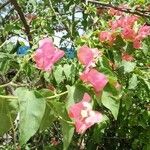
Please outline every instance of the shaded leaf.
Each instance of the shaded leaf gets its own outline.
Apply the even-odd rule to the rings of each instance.
[[[133,74],[129,81],[129,85],[128,89],[135,89],[138,83],[137,78],[138,77],[134,74]]]
[[[101,99],[103,105],[110,110],[113,115],[116,120],[117,118],[119,110],[120,102],[120,101],[117,100],[107,92],[103,91]]]
[[[8,101],[8,98],[7,100],[5,99],[0,99],[0,121],[1,119],[0,128],[0,135],[2,135],[8,131],[12,126],[12,124],[14,121],[17,115],[17,110],[18,104],[17,106],[17,101],[15,100]]]
[[[126,73],[129,73],[133,71],[136,65],[134,62],[122,61],[122,64],[124,68],[124,72]]]
[[[66,85],[68,92],[68,93],[66,105],[67,109],[72,105],[77,102],[81,101],[85,92],[87,92],[86,88],[83,86],[79,84],[80,85],[72,86],[67,85],[67,87]]]
[[[56,67],[53,73],[54,73],[54,75],[55,79],[58,84],[63,81],[64,77],[62,75],[63,71],[63,67],[60,65]]]
[[[49,106],[46,106],[44,115],[41,122],[40,127],[40,129],[41,131],[45,130],[49,127],[50,127],[53,122],[56,118],[53,111],[51,110]]]
[[[27,90],[29,89],[23,88],[18,88],[17,90],[16,88],[15,94],[18,96],[20,108],[19,107],[20,117],[19,123],[20,123],[19,127],[20,137],[19,135],[19,140],[21,144],[22,145],[26,143],[36,132],[39,128],[45,111],[46,102],[42,98],[38,92],[32,91]]]
[[[60,102],[53,101],[51,104],[52,104],[55,110],[54,110],[57,114],[59,116],[63,118],[64,119],[60,119],[61,127],[62,127],[63,141],[63,150],[67,150],[70,143],[72,139],[74,132],[74,126],[68,123],[67,124],[67,120],[69,122],[71,122],[71,120],[68,115],[66,108],[64,104]]]

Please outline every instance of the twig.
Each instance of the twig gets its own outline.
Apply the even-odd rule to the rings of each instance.
[[[60,120],[65,121],[63,122],[67,123],[71,125],[74,125],[74,122],[68,121],[64,119],[62,119],[64,118],[59,115],[58,114],[56,110],[52,108],[54,107],[50,106],[52,105],[48,103],[46,104],[50,107],[49,108],[53,110],[55,114],[58,118]]]
[[[11,82],[4,84],[0,85],[0,88],[6,87],[10,85],[11,86],[17,87],[21,87],[28,86],[28,84],[20,84],[16,83],[18,84],[12,82],[11,80]]]
[[[12,7],[7,14],[3,19],[4,21],[3,20],[4,23],[3,24],[7,21],[12,14],[13,11],[15,10],[14,7]]]
[[[68,93],[68,91],[64,91],[66,92],[63,92],[59,94],[54,95],[49,97],[46,97],[44,98],[48,100],[53,99],[59,97]],[[0,95],[0,98],[11,99],[18,99],[18,97],[13,95]]]
[[[66,92],[63,92],[59,94],[53,95],[55,96],[46,97],[46,99],[53,99],[57,97],[59,97],[68,93],[68,91],[64,91]]]
[[[20,86],[27,86],[27,84],[16,84],[14,83],[19,75],[23,68],[26,64],[32,57],[32,54],[27,60],[25,57],[24,62],[16,74],[12,79],[10,82],[0,85],[0,89],[1,88],[11,85],[12,86],[17,86],[15,87]]]
[[[131,9],[127,8],[120,8],[116,6],[114,6],[110,4],[102,3],[98,1],[92,0],[87,0],[87,2],[98,5],[102,6],[102,8],[113,8],[113,9],[128,13],[134,14],[140,16],[148,18],[150,17],[150,14],[146,13],[148,14],[144,13],[148,11],[143,11],[145,10],[141,11],[140,10],[132,11]]]
[[[7,40],[6,40],[0,45],[0,49],[6,44]]]
[[[14,146],[16,150],[17,150],[17,144],[16,133],[14,125],[12,119],[10,112],[9,111],[9,115],[11,126],[12,126],[13,136]]]
[[[29,25],[28,25],[24,15],[22,11],[20,6],[19,5],[16,0],[10,0],[11,4],[14,5],[15,10],[17,11],[22,22],[24,26],[25,30],[25,32],[27,35],[30,45],[33,45],[31,44],[32,40],[32,37],[30,33],[30,29]]]
[[[10,3],[10,1],[9,0],[0,6],[0,10]]]
[[[18,99],[18,97],[17,96],[9,95],[0,95],[0,98],[9,99]]]
[[[72,17],[71,30],[70,29],[71,33],[71,39],[73,42],[74,37],[75,27],[74,20],[75,22],[75,11],[76,5],[75,5],[72,10],[73,14],[72,12]]]

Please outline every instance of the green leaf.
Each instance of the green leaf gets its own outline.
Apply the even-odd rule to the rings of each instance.
[[[51,110],[49,106],[46,106],[45,112],[40,125],[40,131],[46,130],[49,126],[50,127],[53,122],[56,118],[53,111]]]
[[[67,150],[70,143],[72,139],[74,132],[74,127],[71,125],[63,121],[61,121],[62,130],[63,136],[63,150]]]
[[[20,106],[19,110],[20,114],[19,124],[20,123],[19,127],[20,137],[19,135],[19,140],[21,145],[25,144],[36,132],[39,128],[44,114],[45,110],[46,103],[42,97],[38,92],[32,91],[27,90],[29,89],[23,88],[20,88],[16,89],[15,93],[18,97]]]
[[[39,91],[39,92],[43,98],[49,97],[54,95],[54,94],[51,90],[47,89],[42,89],[40,90]]]
[[[77,102],[81,101],[86,90],[82,85],[71,86],[67,85],[66,88],[67,86],[68,93],[66,105],[67,109],[72,105]]]
[[[68,64],[66,64],[63,66],[65,75],[67,79],[69,79],[71,74],[72,68],[72,66]]]
[[[117,118],[119,110],[120,102],[120,101],[115,99],[110,93],[103,91],[101,99],[103,105],[110,110],[113,115],[116,120]]]
[[[105,56],[101,57],[99,57],[100,66],[103,68],[106,68],[111,69],[109,63],[109,59]]]
[[[45,110],[45,112],[40,125],[40,131],[46,130],[49,126],[50,127],[53,122],[53,120],[54,122],[56,118],[52,109],[50,109],[50,108],[47,103]],[[42,89],[39,91],[40,93],[43,97],[43,98],[52,96],[54,93],[48,89]]]
[[[115,85],[114,85],[109,82],[105,88],[105,92],[106,91],[110,93],[115,96],[119,95],[119,93],[120,91],[116,89]],[[115,83],[114,82],[114,84],[115,84]]]
[[[125,106],[128,111],[133,105],[133,103],[132,96],[129,94],[125,94],[124,96],[123,94],[122,101],[122,105],[126,105]]]
[[[71,120],[68,115],[66,108],[64,104],[60,102],[58,102],[54,101],[50,103],[53,105],[54,109],[54,110],[57,114],[59,116],[63,118],[63,119],[60,120],[61,125],[62,129],[63,139],[63,150],[67,150],[72,139],[74,132],[74,126],[70,125],[72,124],[66,123],[68,122],[66,121],[71,122]]]
[[[108,117],[105,115],[103,115],[103,119],[100,123],[96,125],[93,131],[92,137],[95,143],[97,143],[101,142],[101,141],[103,137],[104,132],[105,134],[105,130],[107,126],[110,121]]]
[[[122,64],[124,68],[124,72],[127,73],[129,73],[133,71],[136,65],[137,64],[133,62],[123,61],[122,60]]]
[[[64,77],[62,75],[63,71],[63,67],[60,65],[56,67],[53,73],[54,73],[54,75],[55,79],[58,84],[63,81]]]
[[[134,74],[133,74],[129,81],[129,85],[128,89],[135,89],[138,83],[137,78],[138,77]]]
[[[14,121],[17,115],[17,106],[18,108],[17,103],[17,101],[15,100],[8,101],[8,99],[0,99],[0,121],[1,119],[0,128],[0,134],[1,136],[5,133],[11,128]]]

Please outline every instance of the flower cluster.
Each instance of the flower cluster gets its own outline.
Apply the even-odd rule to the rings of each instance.
[[[126,15],[123,13],[117,10],[111,10],[110,12],[111,16],[112,14],[116,15],[116,16],[115,20],[113,20],[109,21],[109,25],[110,29],[109,31],[104,31],[100,32],[99,36],[99,40],[102,42],[105,42],[111,45],[113,44],[115,40],[117,35],[121,35],[122,38],[127,41],[133,42],[133,46],[136,50],[137,49],[141,48],[141,46],[143,39],[150,35],[150,26],[144,25],[140,26],[137,30],[135,24],[139,19],[140,18],[134,15]],[[123,8],[125,7],[124,5]]]
[[[34,59],[36,63],[37,68],[45,71],[51,71],[52,68],[54,64],[55,63],[61,58],[63,57],[65,53],[63,52],[65,51],[60,50],[54,46],[52,40],[48,38],[46,38],[39,41],[39,47],[36,51],[33,58],[34,58]]]
[[[83,134],[86,130],[96,123],[97,123],[101,122],[103,117],[102,114],[96,111],[92,110],[92,107],[90,103],[89,102],[91,98],[87,93],[85,93],[83,98],[82,101],[71,106],[69,110],[69,114],[70,118],[74,119],[75,122],[76,132],[80,133],[78,134]]]
[[[85,68],[84,72],[80,75],[80,79],[85,83],[90,84],[94,88],[95,92],[99,92],[102,91],[106,84],[107,84],[108,80],[105,75],[99,72],[95,69],[92,67],[95,67],[96,61],[98,57],[100,54],[99,50],[95,48],[89,48],[88,46],[84,45],[78,51],[77,55],[80,62]],[[96,111],[93,111],[92,108],[91,104],[89,102],[91,98],[90,97],[87,93],[85,93],[82,101],[71,106],[69,110],[69,115],[71,119],[72,117],[75,121],[76,132],[80,134],[84,133],[86,130],[96,123],[100,122],[102,119],[102,114]],[[64,56],[64,51],[57,49],[59,48],[54,47],[52,40],[48,38],[39,41],[39,47],[36,51],[34,55],[34,59],[36,63],[37,68],[46,71],[50,71],[52,68],[54,63]]]
[[[99,72],[95,69],[92,67],[95,67],[96,60],[100,54],[98,50],[99,49],[93,49],[88,47],[88,46],[85,45],[83,46],[78,50],[77,55],[79,60],[81,64],[85,66],[85,68],[84,72],[80,75],[80,79],[85,83],[89,84],[94,88],[95,92],[99,92],[103,90],[103,89],[107,83],[108,81],[107,77],[103,74]]]
[[[129,61],[133,61],[134,59],[134,57],[133,56],[128,54],[129,53],[123,53],[122,56],[122,60]]]

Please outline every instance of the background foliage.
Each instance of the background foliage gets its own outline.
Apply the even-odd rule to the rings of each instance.
[[[145,38],[142,44],[142,48],[138,50],[134,49],[131,42],[118,38],[113,46],[101,43],[98,38],[99,31],[108,30],[108,21],[114,18],[107,14],[109,8],[102,5],[78,0],[67,1],[57,0],[20,0],[16,1],[11,0],[9,1],[0,1],[0,34],[0,122],[0,149],[59,149],[90,149],[121,149],[150,150],[150,83],[150,37]],[[107,75],[109,82],[105,88],[101,96],[97,97],[91,88],[84,84],[79,79],[79,73],[83,69],[77,60],[76,53],[79,47],[85,44],[92,48],[98,48],[104,55],[98,61],[97,69]],[[103,122],[92,127],[84,134],[80,135],[74,132],[74,128],[68,115],[68,110],[69,106],[81,100],[85,92],[88,92],[92,97],[94,101],[94,108],[102,112],[105,116]],[[31,58],[33,53],[38,47],[38,41],[44,37],[52,37],[58,46],[65,51],[66,55],[60,62],[56,64],[51,73],[41,71],[36,68],[34,62]],[[114,1],[102,0],[100,3],[118,7],[121,3],[126,3],[131,7],[133,12],[137,11],[136,7],[139,5],[141,10],[147,10],[142,13],[150,16],[150,4],[148,0],[112,0]],[[134,61],[125,61],[121,60],[122,50],[130,54],[134,57]],[[150,18],[143,15],[140,19],[139,24],[150,24]],[[19,46],[31,46],[26,55],[26,49],[23,53],[18,51]],[[109,65],[110,61],[118,65],[117,70]],[[121,87],[118,91],[114,86],[118,81]],[[21,13],[24,17],[20,18]],[[7,3],[5,7],[2,6]]]

